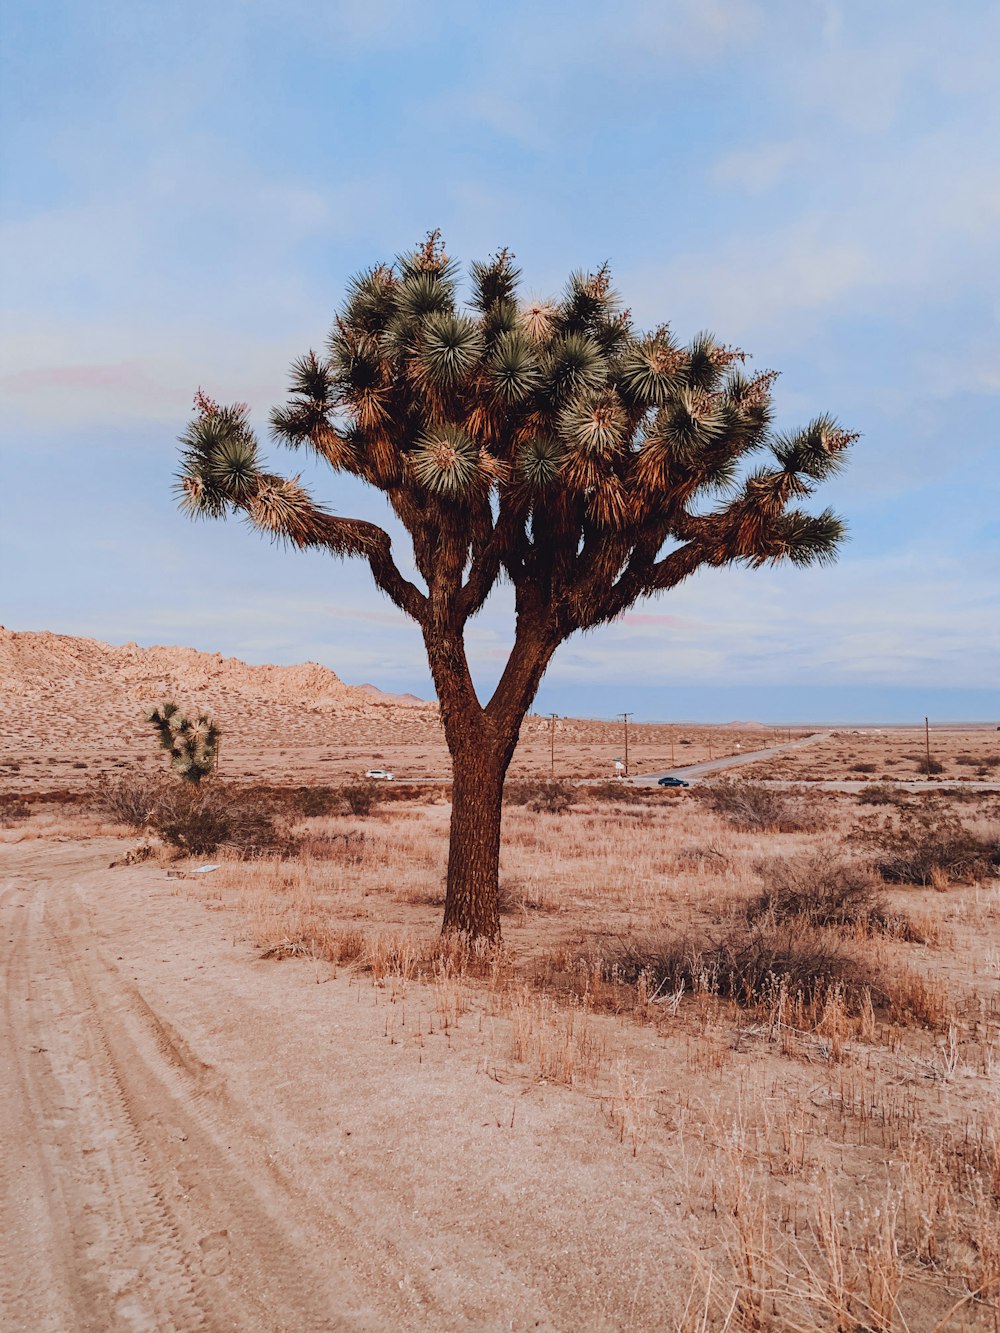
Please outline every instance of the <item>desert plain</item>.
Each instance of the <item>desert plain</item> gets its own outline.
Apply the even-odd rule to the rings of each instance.
[[[675,792],[608,780],[624,739],[620,721],[557,720],[554,787],[551,720],[529,718],[512,770],[502,849],[503,946],[468,949],[439,938],[450,809],[446,753],[433,706],[342,682],[321,667],[254,667],[186,649],[112,648],[94,641],[0,631],[0,903],[4,985],[0,1292],[5,1328],[44,1333],[162,1330],[507,1329],[998,1330],[1000,1317],[1000,738],[993,726],[886,728],[661,725],[630,729],[630,769],[637,775],[779,750]],[[165,697],[217,718],[223,731],[220,783],[271,821],[260,844],[187,856],[111,798],[127,781],[171,782],[142,713]],[[342,795],[373,764],[396,771],[366,808]]]

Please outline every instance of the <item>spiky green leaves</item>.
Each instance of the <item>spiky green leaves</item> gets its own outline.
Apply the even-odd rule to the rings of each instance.
[[[531,492],[539,492],[552,485],[559,476],[566,449],[557,441],[548,437],[534,437],[522,445],[518,451],[516,459],[516,479]]]
[[[691,389],[700,390],[706,393],[713,392],[718,386],[724,369],[735,360],[742,359],[744,353],[725,347],[717,341],[711,333],[703,331],[693,339],[687,351],[686,381]]]
[[[410,468],[417,483],[432,494],[444,500],[458,501],[481,489],[492,473],[491,460],[486,460],[475,442],[463,431],[451,425],[441,425],[422,435],[409,455]]]
[[[616,381],[625,400],[641,408],[664,406],[682,384],[681,374],[684,361],[683,355],[671,339],[665,328],[648,337],[632,342],[622,351],[616,373]]]
[[[329,415],[335,405],[338,390],[335,367],[319,358],[313,351],[293,363],[290,379],[291,399],[287,406],[271,411],[271,435],[295,448],[308,440],[320,455],[334,467],[344,467],[350,460],[350,450],[329,423]]]
[[[767,557],[773,561],[786,559],[799,566],[832,563],[840,544],[845,540],[846,532],[844,523],[832,510],[826,509],[818,515],[811,515],[799,510],[793,510],[779,515],[774,521],[770,535],[771,548]]]
[[[651,490],[666,491],[684,476],[685,481],[697,467],[700,454],[704,454],[716,443],[724,428],[724,417],[712,398],[682,390],[657,414],[654,426],[640,448],[636,460],[636,476],[642,486]]]
[[[595,273],[590,274],[578,271],[571,275],[565,291],[560,314],[562,328],[568,333],[593,332],[613,319],[621,304],[619,296],[611,287],[609,266],[605,264]]]
[[[346,301],[342,318],[345,324],[360,332],[376,335],[383,331],[395,312],[397,280],[391,268],[386,265],[379,265],[354,277],[348,284]]]
[[[609,457],[622,451],[626,443],[628,422],[618,394],[611,387],[600,390],[585,390],[565,408],[559,417],[559,435],[572,450],[594,457]]]
[[[180,437],[182,466],[177,481],[182,507],[193,516],[222,517],[230,504],[244,504],[254,492],[259,472],[259,457],[256,441],[247,421],[248,409],[242,404],[224,408],[212,403],[205,406]]]
[[[196,785],[217,766],[219,729],[206,715],[201,715],[193,723],[181,714],[176,703],[166,702],[147,713],[147,719],[153,726],[161,745],[171,755],[171,766],[183,780]]]
[[[824,415],[815,419],[803,430],[791,435],[780,435],[774,442],[773,453],[786,472],[801,475],[817,481],[824,479],[840,470],[845,462],[844,452],[859,436],[846,431],[830,416]]]
[[[490,311],[499,304],[508,304],[514,303],[520,272],[513,262],[514,255],[502,248],[488,263],[473,262],[470,269],[473,287],[472,303],[475,308],[483,312]]]
[[[431,315],[423,323],[420,349],[414,359],[422,378],[438,389],[451,389],[471,373],[483,355],[484,341],[478,323],[449,312]]]
[[[516,329],[505,333],[498,338],[488,363],[489,376],[498,397],[504,404],[511,405],[522,403],[540,386],[542,378],[537,353],[532,341],[524,332]]]
[[[592,338],[578,333],[571,333],[555,340],[551,345],[543,363],[543,374],[546,390],[555,403],[565,403],[572,395],[602,385],[606,372],[606,364],[600,348]]]

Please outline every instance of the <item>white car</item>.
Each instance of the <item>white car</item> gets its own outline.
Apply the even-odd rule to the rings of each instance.
[[[366,778],[377,780],[394,780],[394,775],[391,771],[381,768],[373,768],[366,771]]]

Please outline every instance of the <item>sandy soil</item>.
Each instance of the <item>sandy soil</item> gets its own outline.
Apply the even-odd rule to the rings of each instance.
[[[969,783],[1000,781],[1000,736],[994,723],[932,726],[927,735],[923,727],[899,728],[831,729],[821,745],[784,753],[743,770],[746,777],[802,782],[828,781],[908,781],[924,779],[928,742],[933,766],[931,775],[943,781]]]
[[[854,799],[819,793],[812,825],[777,837],[731,830],[687,795],[663,801],[654,793],[637,807],[589,803],[562,817],[509,810],[502,865],[511,971],[480,977],[411,966],[438,931],[448,806],[394,804],[369,819],[319,818],[296,861],[226,862],[204,877],[190,864],[109,867],[136,839],[95,835],[91,816],[46,808],[0,832],[0,967],[5,982],[0,1093],[0,1303],[14,1333],[379,1329],[834,1329],[845,1301],[862,1321],[838,1326],[910,1333],[997,1329],[1000,1285],[1000,973],[998,881],[891,891],[892,908],[920,924],[923,942],[872,940],[862,946],[894,975],[901,966],[924,1019],[860,1025],[831,1008],[802,1026],[696,994],[584,1004],[548,984],[596,944],[659,930],[723,929],[733,906],[761,886],[761,857],[839,854],[858,808]],[[360,936],[366,948],[353,966],[330,961]],[[982,795],[972,819],[996,818],[996,798]]]
[[[96,839],[82,844],[35,841],[4,849],[2,928],[5,1005],[2,1105],[2,1295],[6,1329],[20,1333],[108,1333],[112,1330],[267,1330],[421,1328],[522,1329],[654,1327],[663,1302],[676,1296],[675,1264],[686,1230],[673,1203],[616,1142],[598,1102],[584,1103],[571,1091],[487,1069],[482,1027],[435,1032],[433,999],[417,988],[405,1002],[328,970],[264,962],[226,937],[223,918],[189,899],[158,867],[107,871],[115,843]],[[387,1041],[388,1009],[397,1035]]]

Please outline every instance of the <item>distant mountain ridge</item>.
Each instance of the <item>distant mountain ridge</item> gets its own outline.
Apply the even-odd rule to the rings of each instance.
[[[178,646],[153,646],[145,649],[132,642],[118,647],[94,639],[43,632],[15,632],[0,626],[0,687],[7,698],[26,696],[58,684],[87,692],[96,687],[137,704],[154,704],[165,698],[174,698],[186,708],[218,707],[223,697],[245,700],[264,699],[273,704],[338,709],[382,707],[423,708],[435,707],[411,694],[389,694],[372,685],[349,686],[334,672],[314,662],[287,666],[251,665],[237,658]]]

